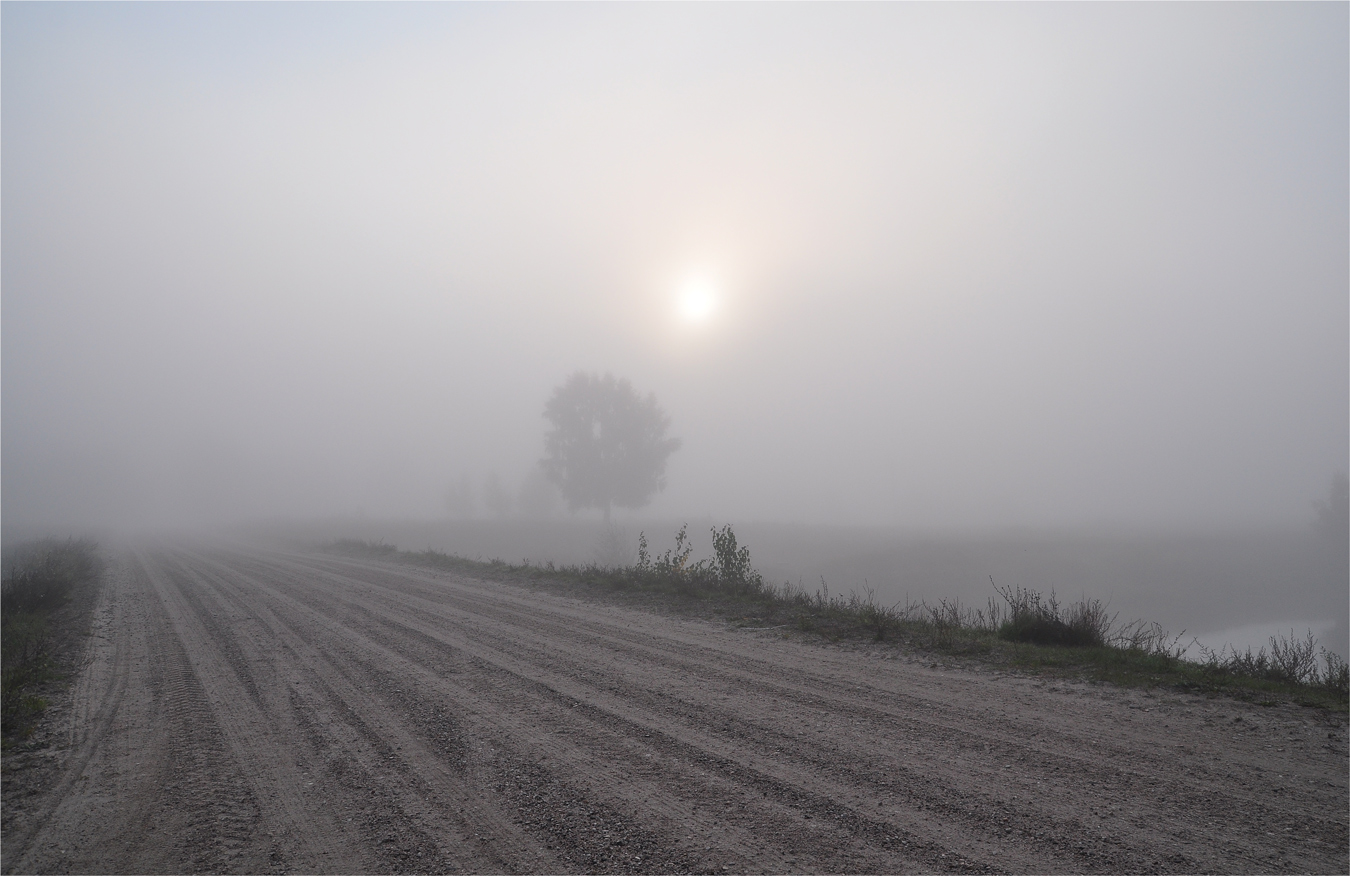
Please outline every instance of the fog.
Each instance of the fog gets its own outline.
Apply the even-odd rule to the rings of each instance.
[[[444,518],[457,485],[497,482],[513,496],[542,456],[543,406],[552,389],[577,370],[618,375],[659,400],[682,444],[666,468],[667,488],[626,521],[691,519],[908,532],[1303,533],[1350,455],[1350,19],[1345,4],[1031,5],[6,4],[2,10],[3,531],[229,526],[257,520]],[[678,290],[697,280],[711,297],[704,320],[679,313]]]

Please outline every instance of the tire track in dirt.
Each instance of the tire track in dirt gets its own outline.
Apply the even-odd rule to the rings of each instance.
[[[476,653],[476,662],[483,670],[495,676],[486,690],[493,691],[499,702],[479,705],[478,710],[486,714],[539,716],[540,703],[530,697],[553,696],[558,693],[545,683],[538,691],[533,689],[538,683],[527,669],[523,672],[508,672],[502,677],[503,668],[498,664],[511,661],[504,654]],[[589,705],[590,708],[577,710],[582,713],[590,712],[602,719],[580,730],[574,738],[590,740],[593,746],[597,738],[602,738],[602,722],[606,731],[624,737],[644,736],[649,738],[655,736],[663,738],[667,748],[683,744],[693,754],[692,759],[707,764],[711,758],[700,742],[692,745],[677,742],[666,734],[650,732],[653,728],[640,723],[637,715],[622,717],[617,711],[632,711],[616,704],[609,704],[602,709],[570,696],[571,705]],[[622,757],[625,753],[621,748],[605,752],[586,751],[580,761],[580,765],[594,775],[597,769],[618,773],[609,776],[611,784],[621,784],[624,779],[631,783],[640,764],[623,763]],[[516,702],[500,702],[506,690],[503,684],[524,679],[528,691],[523,697],[517,691]],[[498,736],[509,737],[520,733],[523,728],[507,723],[498,723]],[[554,749],[538,755],[566,762],[573,757],[572,752]],[[748,854],[763,845],[755,836],[747,836],[744,843]],[[720,826],[712,825],[723,834],[720,838],[724,849],[728,844],[728,827],[724,822]],[[400,641],[406,639],[412,630],[402,626],[394,638]],[[687,824],[696,824],[699,819],[692,813],[686,813],[683,820]],[[382,664],[399,659],[391,653],[380,656]],[[732,763],[723,756],[718,762],[724,764],[723,773]],[[347,607],[361,611],[360,607],[348,602]],[[783,788],[771,785],[777,792],[782,796]],[[604,767],[604,765],[622,763],[621,767]],[[414,674],[416,669],[407,669],[404,674]],[[427,661],[419,661],[424,665],[428,665]],[[428,663],[435,665],[434,659]]]
[[[258,819],[256,803],[216,724],[206,694],[144,565],[137,557],[127,557],[111,576],[107,596],[113,621],[102,628],[109,641],[77,682],[72,738],[78,741],[67,761],[64,778],[49,797],[50,816],[6,866],[7,871],[32,872],[169,871],[235,868],[267,872],[270,857],[256,847],[253,828]]]
[[[737,766],[741,762],[765,761],[761,753],[746,748],[745,741],[758,739],[767,728],[755,727],[733,715],[713,719],[707,728],[713,732],[696,734],[688,741],[656,729],[644,717],[657,714],[668,719],[674,711],[636,689],[611,691],[598,702],[585,702],[586,695],[555,675],[545,679],[530,666],[503,652],[480,647],[473,652],[483,671],[494,674],[495,713],[539,715],[541,705],[530,698],[552,698],[566,705],[584,705],[576,712],[591,716],[591,726],[575,730],[576,738],[592,741],[580,760],[585,764],[621,764],[608,769],[614,782],[631,775],[635,765],[622,762],[623,750],[594,750],[601,726],[620,737],[646,737],[646,745],[665,749],[667,756],[681,749],[680,761],[712,765],[723,778],[734,777],[733,786],[757,788],[771,802],[787,798],[799,813],[777,813],[784,822],[814,812],[829,819],[850,834],[868,833],[884,837],[890,834],[895,845],[913,853],[925,845],[895,836],[906,832],[881,826],[859,813],[843,810],[838,802],[848,797],[847,785],[819,778],[842,774],[849,779],[856,771],[836,762],[805,756],[795,758],[814,775],[808,782],[822,786],[805,790],[799,773],[790,782],[771,774],[774,770],[747,770]],[[366,633],[382,643],[419,640],[433,647],[450,648],[423,625],[396,622],[374,615],[357,599],[346,603],[346,608],[364,615],[369,624]],[[927,805],[920,804],[917,809],[942,810],[948,817],[962,813],[940,794],[925,794]],[[415,659],[421,666],[433,666],[438,662],[435,655]],[[706,722],[691,714],[685,724],[690,727]],[[511,702],[503,699],[511,686],[519,689]],[[518,732],[520,728],[502,726],[503,734]],[[945,849],[936,848],[932,857],[938,860]],[[746,846],[753,849],[758,843],[747,840]],[[685,820],[698,820],[691,814],[685,814]],[[376,629],[382,625],[389,627],[382,633]],[[567,758],[555,751],[551,756]]]
[[[422,702],[438,697],[456,703],[470,703],[467,709],[474,727],[474,739],[492,739],[489,745],[475,744],[476,750],[491,749],[494,760],[509,758],[510,737],[517,728],[514,721],[504,722],[493,717],[494,709],[486,708],[481,699],[481,682],[471,682],[477,689],[447,682],[443,674],[407,661],[398,653],[371,639],[348,633],[349,644],[342,648],[333,648],[330,654],[336,664],[345,663],[344,674],[367,676],[365,687],[404,694],[415,693],[414,701]],[[315,622],[310,609],[294,602],[291,607],[298,610],[295,616],[285,618],[285,623],[292,624],[299,635],[332,643],[344,638],[335,628]],[[398,723],[401,728],[417,727],[421,723],[412,710],[406,710]],[[273,592],[278,604],[269,606],[269,610],[280,615],[291,597]],[[546,751],[539,758],[557,764],[560,759],[558,751]],[[543,845],[584,845],[574,838],[568,843],[550,843],[546,839]],[[404,757],[413,740],[404,739]],[[497,772],[505,774],[506,768],[498,765]],[[398,702],[390,702],[392,708],[398,708]]]
[[[1063,841],[1064,837],[1057,837],[1051,832],[1046,830],[1046,825],[1038,822],[1044,822],[1044,813],[1039,813],[1037,817],[1032,820],[1036,829],[1022,831],[1028,836],[1034,839],[1039,843],[1061,841],[1061,844],[1068,845],[1070,844]],[[1005,814],[1000,818],[997,811],[988,813],[989,817],[1001,822],[1006,825],[1017,820],[1015,813],[1012,818]],[[1077,832],[1081,836],[1082,832],[1086,829],[1081,822],[1071,822],[1066,825],[1067,829],[1073,832]],[[1168,795],[1169,798],[1180,798],[1186,796],[1183,792],[1187,790],[1182,788],[1174,788],[1170,790],[1174,792]],[[1109,773],[1105,773],[1098,778],[1110,778],[1122,772],[1119,768],[1113,768]],[[1096,810],[1100,809],[1104,814],[1107,810],[1107,806],[1098,806],[1090,804],[1084,807],[1084,811],[1089,809]],[[1108,844],[1112,844],[1113,841],[1109,834],[1104,838]],[[1061,749],[1061,759],[1057,766],[1063,766],[1063,753],[1064,749]],[[1095,783],[1091,779],[1083,784],[1090,786]],[[1077,768],[1080,773],[1083,771],[1081,763]],[[1047,773],[1052,769],[1058,770],[1053,767],[1047,766]],[[1152,779],[1141,779],[1141,781],[1152,781]],[[1069,763],[1070,768],[1075,764]],[[1025,757],[1018,759],[1025,761]],[[1182,800],[1183,804],[1188,801]]]
[[[269,659],[267,655],[244,654],[248,639],[218,622],[224,611],[200,578],[187,569],[161,561],[147,567],[147,573],[187,654],[192,668],[182,667],[175,672],[180,682],[211,691],[211,698],[178,696],[172,701],[191,704],[195,710],[188,720],[193,726],[213,725],[226,743],[238,773],[249,787],[246,793],[233,788],[231,794],[248,799],[256,813],[251,823],[269,824],[269,832],[287,847],[268,856],[278,861],[306,861],[325,873],[341,869],[360,856],[331,840],[340,833],[326,824],[321,807],[305,800],[306,777],[286,748],[294,729],[284,720],[289,707],[265,696],[253,671]],[[231,838],[231,845],[245,846],[248,838]],[[233,824],[229,814],[220,819]]]
[[[816,646],[400,565],[276,551],[196,548],[148,551],[131,564],[101,622],[109,633],[81,680],[68,779],[49,800],[50,823],[18,844],[6,835],[5,870],[187,871],[573,872],[929,872],[1340,871],[1346,852],[1345,722],[1212,700],[931,668],[888,648]]]
[[[471,605],[482,614],[506,621],[509,628],[532,628],[573,637],[576,642],[583,641],[576,635],[578,627],[599,631],[595,644],[639,651],[648,662],[664,662],[673,670],[697,669],[701,682],[726,682],[742,691],[749,685],[775,694],[789,683],[781,676],[793,673],[792,669],[737,656],[741,663],[760,663],[752,668],[764,675],[777,674],[774,681],[766,684],[753,674],[700,659],[702,653],[662,640],[662,647],[647,647],[651,640],[644,635],[568,617],[565,625],[555,620],[559,612],[540,612],[535,609],[494,611],[493,598],[461,599],[450,596],[444,604]],[[965,718],[945,719],[941,711],[931,719],[915,716],[914,710],[932,708],[934,695],[941,701],[944,694],[950,705],[970,696],[971,689],[963,684],[953,693],[949,679],[941,679],[941,687],[930,686],[911,695],[894,691],[885,691],[887,701],[902,708],[901,717],[944,732],[967,733],[976,745],[1015,740],[1022,751],[1029,731],[1025,723],[1011,720],[1002,715],[981,715],[983,726],[968,732]],[[865,696],[849,697],[824,693],[825,676],[800,674],[793,688],[798,706],[811,703],[832,714],[840,710],[876,710],[873,699],[879,691],[869,686]],[[1157,746],[1135,744],[1128,735],[1115,733],[1108,727],[1100,734],[1118,746],[1106,753],[1112,760],[1122,756],[1149,757]],[[1082,743],[1082,738],[1067,734],[1057,734],[1054,727],[1035,728],[1031,734],[1060,750]],[[423,611],[436,606],[420,605],[404,600],[410,610]],[[509,602],[499,596],[494,602]],[[401,594],[393,593],[390,598],[398,599]],[[680,651],[679,663],[673,658]]]
[[[456,751],[433,745],[428,747],[404,732],[402,722],[391,720],[391,712],[374,691],[396,689],[397,681],[387,673],[378,686],[354,684],[352,676],[335,658],[333,645],[342,638],[329,629],[312,638],[297,637],[289,623],[253,599],[246,605],[214,567],[196,558],[207,570],[193,575],[197,588],[259,624],[260,659],[272,659],[277,665],[274,675],[287,690],[288,706],[297,730],[288,736],[306,739],[317,763],[307,786],[322,778],[366,798],[363,804],[349,803],[346,818],[366,835],[366,847],[374,859],[362,869],[387,870],[434,870],[449,860],[449,849],[462,859],[456,865],[479,871],[499,871],[507,861],[497,855],[478,852],[463,861],[461,851],[473,834],[491,830],[501,841],[512,833],[511,826],[481,806],[477,794],[466,795],[462,759]],[[443,813],[467,810],[469,816],[446,818]],[[410,758],[420,763],[416,771],[408,766]],[[276,653],[304,657],[277,659]]]
[[[1048,818],[1044,807],[1030,817],[993,806],[982,806],[983,812],[970,813],[976,821],[994,822],[1018,836],[1032,837],[1038,844],[1058,844],[1078,859],[1077,868],[1091,868],[1096,857],[1114,848],[1113,857],[1120,859],[1120,842],[1109,830],[1098,834],[1078,816],[1090,813],[1089,818],[1110,818],[1119,802],[1103,802],[1103,796],[1119,801],[1143,793],[1155,799],[1149,818],[1136,818],[1135,833],[1148,833],[1153,825],[1172,826],[1183,822],[1196,807],[1214,808],[1214,790],[1193,779],[1179,780],[1173,770],[1152,754],[1160,748],[1133,746],[1133,751],[1110,750],[1090,761],[1075,754],[1094,745],[1084,746],[1081,735],[1072,745],[1054,744],[1052,752],[1028,752],[1024,747],[1011,757],[1005,750],[999,760],[1006,765],[1015,760],[1020,771],[1030,767],[1042,770],[1047,779],[1055,779],[1060,772],[1076,773],[1085,800],[1068,800],[1058,808],[1070,812],[1063,824]],[[1307,809],[1284,805],[1267,795],[1264,800],[1231,800],[1226,826],[1239,828],[1235,834],[1238,839],[1261,824],[1275,821],[1291,826],[1305,826]],[[951,802],[962,797],[948,788],[939,788],[938,804],[918,807],[944,810],[944,817],[962,816],[962,807]],[[1190,839],[1184,826],[1180,831],[1165,832],[1150,838],[1154,843],[1183,848]],[[947,732],[944,748],[960,747],[960,733]],[[867,712],[856,704],[835,702],[829,707]],[[1172,857],[1171,865],[1196,863]],[[986,770],[989,778],[998,780],[998,770]],[[1122,770],[1119,763],[1133,761],[1130,770]],[[1324,821],[1322,828],[1335,831],[1335,824]],[[1160,801],[1167,812],[1159,813],[1155,805]],[[763,726],[750,729],[762,734]],[[1139,766],[1156,767],[1141,772]],[[1032,731],[1031,736],[1048,735]]]

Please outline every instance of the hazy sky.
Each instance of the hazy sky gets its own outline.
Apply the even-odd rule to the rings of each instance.
[[[573,370],[609,371],[657,394],[683,443],[651,513],[909,526],[1126,524],[1171,527],[1304,523],[1350,453],[1350,7],[1343,3],[1035,5],[20,4],[3,3],[3,521],[181,522],[276,514],[439,514],[446,485],[463,475],[517,482],[542,453],[544,399]],[[701,282],[716,305],[701,322],[681,315],[679,290]]]

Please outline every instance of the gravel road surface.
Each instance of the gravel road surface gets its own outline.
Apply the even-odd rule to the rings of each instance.
[[[9,806],[2,845],[5,872],[696,872],[1346,872],[1348,787],[1346,719],[1313,709],[1071,683],[942,665],[883,646],[819,644],[784,634],[640,611],[395,564],[263,549],[162,549],[129,552],[112,566],[96,607],[87,660],[70,694],[48,786]]]

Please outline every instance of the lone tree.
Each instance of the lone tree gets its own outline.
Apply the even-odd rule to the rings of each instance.
[[[667,457],[680,447],[680,439],[665,437],[670,422],[652,394],[642,398],[626,380],[577,372],[556,388],[545,406],[544,415],[550,426],[545,438],[546,455],[541,464],[548,478],[556,484],[571,509],[593,507],[602,509],[608,521],[612,505],[639,508],[665,486],[664,473]]]

